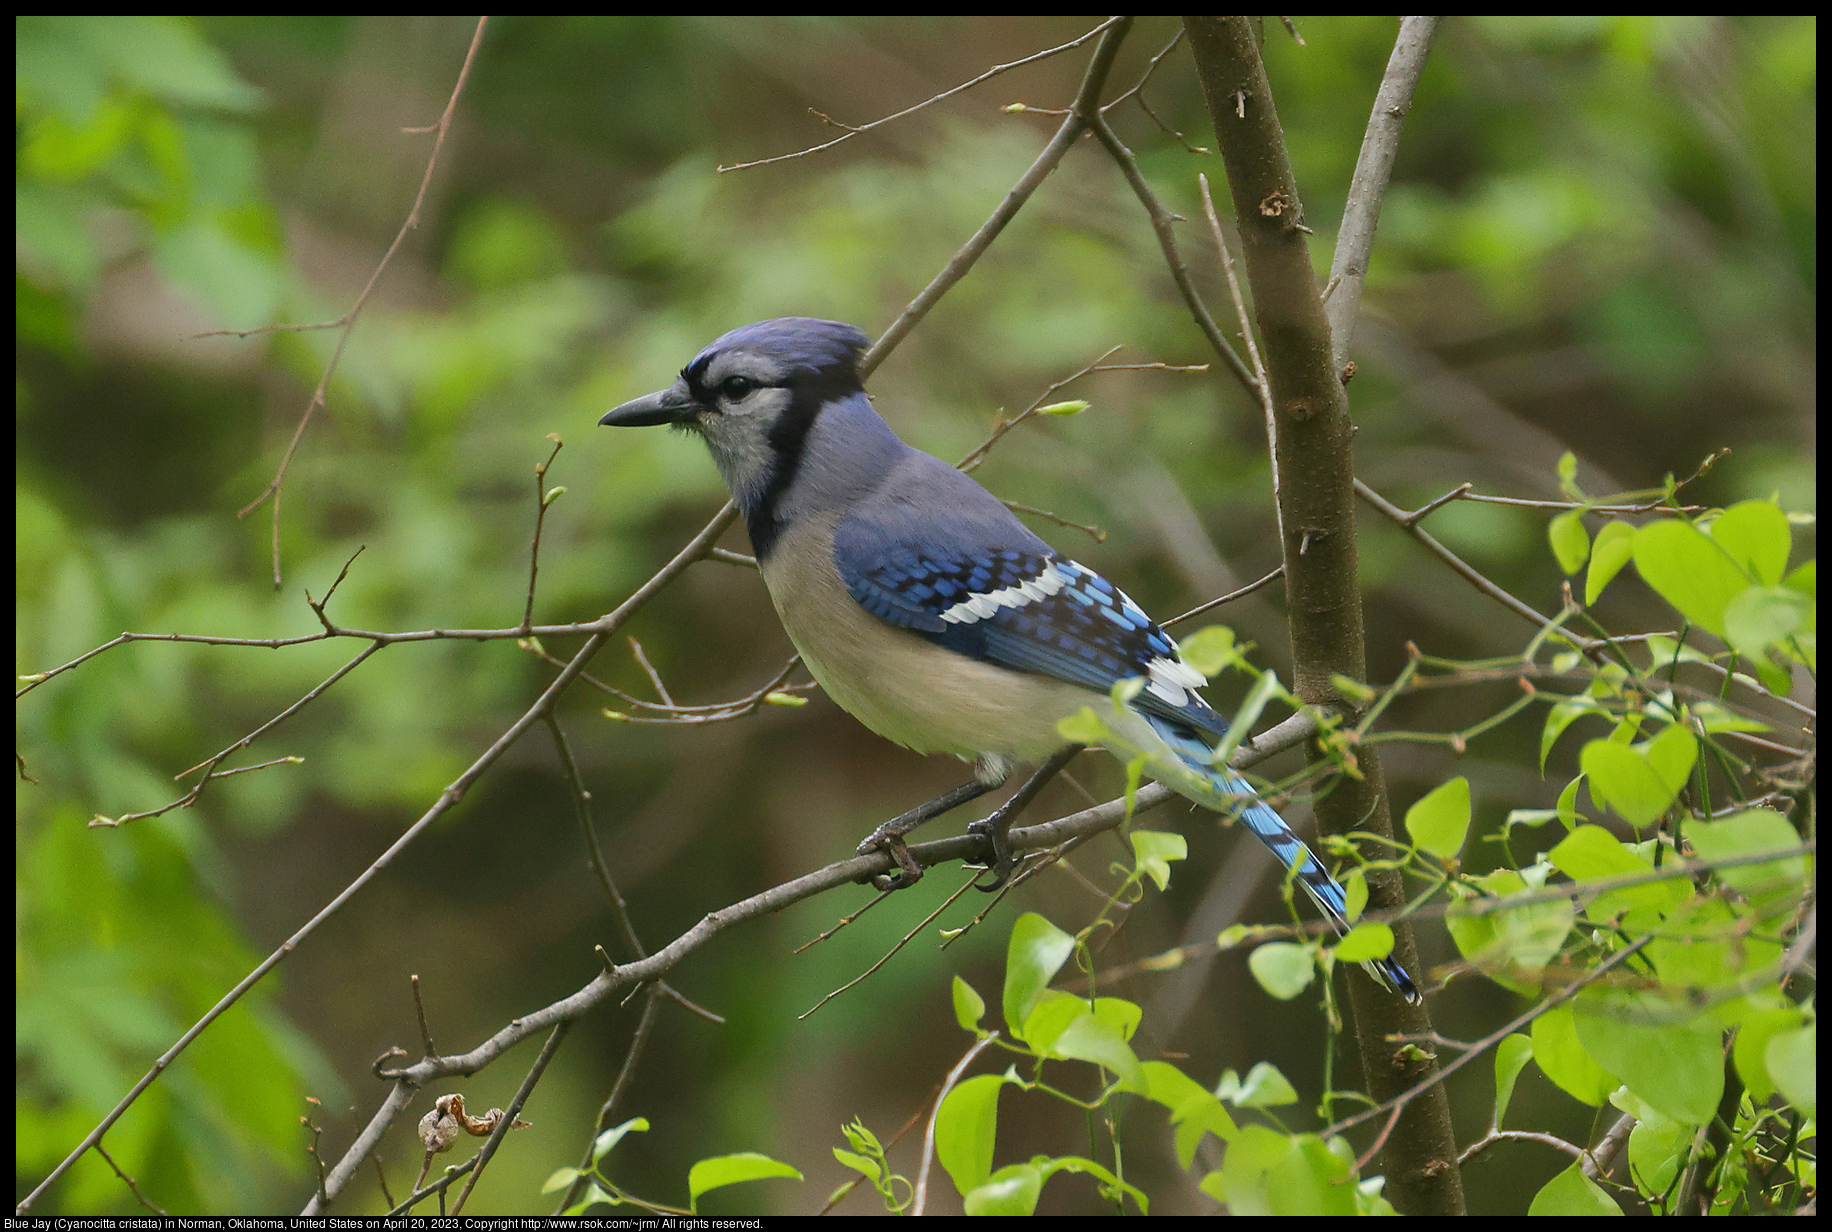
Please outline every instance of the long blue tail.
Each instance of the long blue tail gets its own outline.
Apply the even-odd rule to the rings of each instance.
[[[1296,869],[1295,876],[1341,935],[1350,929],[1345,891],[1305,842],[1298,837],[1276,811],[1259,799],[1247,782],[1234,770],[1209,764],[1210,747],[1186,728],[1153,714],[1137,711],[1198,779],[1195,783],[1165,780],[1166,784],[1205,808],[1235,815],[1262,841],[1287,870]],[[1404,967],[1390,957],[1361,963],[1376,981],[1415,1005],[1422,1002],[1422,994]]]

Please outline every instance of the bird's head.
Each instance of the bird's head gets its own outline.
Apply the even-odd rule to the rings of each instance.
[[[864,437],[879,443],[889,434],[864,398],[859,365],[869,340],[858,328],[842,322],[800,317],[785,317],[750,324],[728,332],[702,349],[669,387],[614,408],[598,422],[612,426],[670,425],[697,432],[705,439],[727,485],[752,525],[753,539],[771,534],[779,500],[799,471],[817,421],[831,408],[844,407],[864,429]],[[868,463],[870,450],[854,449],[850,461]],[[840,466],[840,473],[820,476],[844,482],[851,466]]]
[[[750,324],[726,333],[701,350],[670,387],[616,407],[601,418],[600,425],[629,426],[677,425],[709,434],[709,441],[732,430],[713,423],[717,419],[766,423],[778,419],[793,401],[816,404],[862,391],[858,365],[868,341],[862,331],[846,323],[812,318],[784,317]]]

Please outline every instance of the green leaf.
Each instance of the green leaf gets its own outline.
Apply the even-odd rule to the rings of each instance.
[[[1767,1065],[1767,1049],[1773,1038],[1802,1026],[1802,1016],[1799,1009],[1791,1005],[1784,1008],[1767,1009],[1745,1015],[1739,1025],[1733,1045],[1733,1058],[1737,1071],[1751,1098],[1759,1106],[1777,1093],[1777,1087]]]
[[[1260,675],[1236,709],[1226,732],[1210,755],[1211,764],[1224,765],[1257,723],[1266,705],[1284,690],[1275,672],[1267,671]]]
[[[1008,1216],[1025,1217],[1033,1214],[1045,1179],[1041,1168],[1034,1161],[1007,1166],[969,1192],[964,1192],[964,1210],[970,1216]]]
[[[1587,715],[1603,715],[1607,713],[1596,700],[1588,697],[1575,697],[1555,704],[1550,708],[1543,727],[1540,745],[1539,768],[1543,776],[1549,752],[1559,737],[1576,720]]]
[[[1787,575],[1783,580],[1783,584],[1811,597],[1816,597],[1816,560],[1808,560]]]
[[[1781,582],[1791,546],[1791,535],[1785,514],[1771,502],[1759,500],[1747,500],[1731,506],[1709,524],[1710,537],[1758,584],[1772,586]]]
[[[1277,1067],[1268,1062],[1259,1062],[1252,1067],[1244,1080],[1239,1079],[1231,1069],[1224,1072],[1216,1093],[1218,1098],[1240,1107],[1260,1108],[1291,1105],[1297,1101],[1297,1092]]]
[[[1359,868],[1353,868],[1342,879],[1345,895],[1345,916],[1352,922],[1359,919],[1369,899],[1369,893],[1364,872]]]
[[[1065,1156],[1052,1159],[1039,1157],[1030,1162],[1042,1168],[1044,1181],[1059,1173],[1066,1172],[1092,1176],[1101,1182],[1101,1195],[1109,1201],[1116,1201],[1122,1195],[1132,1198],[1142,1214],[1148,1214],[1148,1197],[1137,1188],[1119,1179],[1109,1170],[1097,1162],[1079,1156]]]
[[[1575,575],[1589,557],[1591,548],[1588,534],[1582,522],[1582,510],[1568,510],[1557,515],[1549,522],[1548,535],[1553,554],[1562,572]]]
[[[1038,407],[1035,413],[1039,414],[1057,416],[1070,416],[1078,414],[1088,409],[1090,405],[1087,401],[1079,400],[1071,400]]]
[[[1815,600],[1787,586],[1748,587],[1731,600],[1725,611],[1725,641],[1761,666],[1764,654],[1770,646],[1780,647],[1784,653],[1790,651],[1789,642],[1799,634],[1816,628]],[[1787,692],[1786,677],[1783,673],[1777,692]]]
[[[965,1195],[984,1183],[990,1175],[997,1128],[997,1100],[1006,1080],[1003,1075],[983,1074],[966,1079],[949,1091],[936,1113],[936,1157],[953,1181],[958,1191]]]
[[[1695,1127],[1710,1122],[1722,1095],[1724,1076],[1723,1030],[1713,1022],[1640,1023],[1611,1012],[1585,1012],[1586,998],[1581,998],[1574,1019],[1577,1037],[1587,1054],[1649,1104],[1669,1118]]]
[[[1577,460],[1571,451],[1565,451],[1556,463],[1556,472],[1559,478],[1561,491],[1572,500],[1583,501],[1587,499],[1576,484]]]
[[[1187,840],[1179,833],[1142,830],[1132,830],[1128,836],[1133,848],[1137,869],[1151,878],[1161,892],[1167,888],[1170,877],[1169,863],[1187,858]]]
[[[1810,1027],[1780,1034],[1770,1041],[1765,1052],[1766,1065],[1776,1087],[1789,1102],[1810,1117],[1816,1117],[1816,1032]]]
[[[1309,951],[1305,946],[1288,942],[1270,942],[1254,949],[1248,958],[1250,970],[1263,989],[1277,999],[1290,1000],[1304,991],[1314,978],[1315,968]]]
[[[1572,1007],[1568,1004],[1555,1007],[1534,1020],[1530,1027],[1534,1061],[1551,1081],[1579,1102],[1595,1107],[1603,1106],[1619,1082],[1591,1057],[1580,1042],[1575,1027]]]
[[[1090,1011],[1074,1018],[1056,1037],[1049,1048],[1050,1055],[1060,1058],[1081,1060],[1100,1065],[1118,1076],[1122,1089],[1143,1094],[1148,1087],[1139,1061],[1115,1024]]]
[[[1750,579],[1725,550],[1687,521],[1662,520],[1638,528],[1633,545],[1634,562],[1644,580],[1688,620],[1720,638],[1725,637],[1724,615],[1730,601],[1750,585]]]
[[[1518,1075],[1533,1056],[1533,1044],[1530,1036],[1514,1033],[1505,1037],[1497,1047],[1495,1057],[1496,1103],[1494,1122],[1498,1128],[1503,1123]]]
[[[1596,825],[1581,825],[1545,855],[1548,861],[1575,881],[1622,877],[1653,872],[1653,866],[1643,857],[1608,831]],[[1673,881],[1656,881],[1609,891],[1590,905],[1588,914],[1597,919],[1609,918],[1633,907],[1670,908],[1688,892]]]
[[[1445,923],[1456,945],[1469,962],[1504,985],[1524,994],[1533,992],[1544,968],[1559,952],[1576,916],[1570,900],[1558,899],[1511,908],[1476,911],[1477,906],[1493,908],[1495,899],[1539,890],[1552,870],[1551,865],[1537,864],[1519,872],[1503,869],[1472,879],[1473,885],[1485,893],[1483,897],[1459,897],[1448,909]],[[1459,895],[1468,895],[1468,889],[1459,889]]]
[[[981,1029],[979,1025],[985,1013],[985,1003],[976,991],[960,976],[956,975],[953,979],[951,989],[953,1006],[957,1022],[966,1030],[978,1033]]]
[[[1715,877],[1750,900],[1765,917],[1790,909],[1808,885],[1806,860],[1796,855],[1803,843],[1790,822],[1779,813],[1766,809],[1747,809],[1715,821],[1687,823],[1684,835],[1701,860],[1716,861],[1774,853],[1776,860],[1716,870]]]
[[[1606,738],[1590,741],[1583,749],[1579,761],[1590,784],[1592,795],[1639,829],[1651,824],[1665,814],[1686,782],[1697,756],[1696,738],[1688,728],[1672,724],[1643,746],[1630,747]]]
[[[1356,1214],[1357,1188],[1349,1182],[1351,1164],[1314,1135],[1305,1134],[1288,1136],[1260,1126],[1248,1126],[1230,1147],[1224,1159],[1220,1182],[1211,1190],[1205,1177],[1205,1192],[1225,1194],[1231,1213],[1237,1216],[1269,1215],[1311,1217],[1348,1216]]]
[[[1142,1071],[1146,1080],[1146,1097],[1166,1107],[1176,1131],[1175,1146],[1181,1166],[1188,1169],[1203,1135],[1210,1132],[1223,1142],[1231,1140],[1237,1131],[1233,1121],[1215,1094],[1204,1088],[1171,1063],[1160,1060],[1142,1062]]]
[[[834,1147],[832,1152],[837,1161],[844,1166],[859,1172],[875,1184],[883,1178],[883,1168],[877,1161],[864,1155]]]
[[[1232,629],[1224,625],[1211,625],[1198,630],[1180,641],[1179,648],[1184,661],[1206,677],[1212,678],[1229,666],[1242,662]]]
[[[1088,1003],[1084,998],[1062,990],[1046,989],[1038,998],[1023,1024],[1021,1033],[1013,1032],[1039,1054],[1049,1055],[1056,1039],[1072,1022],[1089,1012]]]
[[[1447,863],[1458,855],[1466,838],[1471,818],[1471,800],[1468,779],[1460,776],[1440,785],[1408,808],[1404,825],[1414,844]]]
[[[697,1213],[697,1199],[705,1193],[717,1188],[760,1179],[787,1178],[802,1180],[802,1175],[796,1168],[755,1152],[740,1152],[732,1154],[707,1158],[693,1164],[689,1173],[690,1208]]]
[[[1355,926],[1333,949],[1338,960],[1360,962],[1383,958],[1391,954],[1394,943],[1394,936],[1391,928],[1383,923],[1368,923]]]
[[[650,1124],[645,1118],[637,1117],[602,1132],[594,1140],[591,1156],[594,1166],[619,1143],[626,1134],[633,1132],[647,1132],[650,1128]]]
[[[1057,721],[1057,733],[1070,743],[1086,745],[1101,745],[1111,734],[1107,725],[1091,707],[1083,707],[1082,711]]]
[[[1623,1216],[1624,1212],[1614,1199],[1594,1181],[1584,1175],[1579,1164],[1574,1163],[1545,1184],[1535,1195],[1530,1205],[1528,1214],[1534,1216],[1576,1216],[1580,1217]]]
[[[1632,557],[1636,528],[1627,523],[1611,520],[1600,530],[1591,548],[1590,565],[1586,580],[1585,593],[1585,606],[1594,605],[1603,590]]]
[[[1009,942],[1002,1007],[1006,1024],[1020,1040],[1025,1022],[1040,997],[1074,949],[1074,938],[1038,914],[1026,912],[1014,924]]]

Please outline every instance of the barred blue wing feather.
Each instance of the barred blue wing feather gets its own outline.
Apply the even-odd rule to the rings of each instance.
[[[848,552],[844,530],[836,542],[836,563],[852,597],[876,617],[911,630],[959,654],[1105,692],[1119,681],[1142,676],[1148,684],[1135,701],[1142,709],[1219,737],[1226,732],[1225,722],[1195,691],[1205,680],[1182,660],[1175,643],[1123,592],[1089,568],[1049,552],[1017,548],[953,553],[938,545],[875,558]]]

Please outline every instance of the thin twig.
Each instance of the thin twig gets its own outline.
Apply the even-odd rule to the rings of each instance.
[[[940,1093],[936,1096],[924,1137],[924,1148],[911,1213],[915,1217],[925,1213],[927,1187],[935,1150],[936,1121],[941,1105],[947,1094],[958,1082],[965,1070],[982,1051],[998,1040],[998,1033],[994,1032],[977,1041],[950,1071],[943,1083]]]
[[[509,749],[536,720],[546,714],[613,632],[646,604],[650,598],[699,558],[736,517],[736,507],[728,503],[698,536],[602,622],[606,627],[594,634],[528,710],[441,793],[437,801],[359,875],[228,992],[153,1063],[127,1094],[17,1207],[23,1211],[91,1148],[140,1096],[204,1030],[394,861],[418,836],[465,797],[472,784]],[[328,1194],[333,1198],[364,1156],[347,1152],[327,1180]]]
[[[1377,94],[1353,175],[1330,273],[1326,310],[1331,330],[1332,366],[1339,374],[1344,368],[1385,188],[1389,181],[1403,124],[1440,20],[1435,16],[1407,16],[1400,18],[1400,30]]]
[[[1070,113],[1049,143],[979,230],[955,254],[941,272],[916,296],[860,361],[860,378],[868,376],[953,285],[962,279],[1063,157],[1090,122],[1099,123],[1098,102],[1118,50],[1132,22],[1130,16],[1111,20],[1100,27],[1101,39],[1092,55]]]
[[[972,887],[977,879],[978,873],[970,877],[953,893],[864,971],[844,984],[828,992],[810,1009],[797,1016],[798,1021],[806,1019],[828,1002],[859,984],[880,969],[905,947],[932,922]]]
[[[337,343],[277,468],[274,478],[258,496],[237,513],[243,518],[272,496],[273,500],[272,556],[274,589],[281,588],[280,545],[280,515],[281,493],[286,474],[314,412],[325,404],[328,387],[357,321],[380,278],[410,232],[419,226],[420,213],[460,98],[482,42],[488,18],[480,17],[452,92],[437,124],[428,128],[408,130],[414,132],[436,131],[435,142],[410,212],[348,313],[338,321],[326,323],[323,327],[340,329]],[[260,330],[238,331],[243,338]]]
[[[535,473],[535,496],[537,504],[537,517],[530,552],[530,573],[523,625],[524,629],[531,628],[537,581],[540,541],[547,509],[564,489],[555,488],[550,496],[543,488],[544,479],[563,444],[557,434],[549,433],[547,437],[554,442],[554,448],[546,461],[537,465]]]
[[[1208,180],[1205,174],[1198,173],[1198,181],[1206,218],[1218,251],[1242,338],[1256,379],[1258,399],[1266,413],[1270,416],[1270,390],[1263,361],[1253,335],[1251,320],[1244,303],[1232,256],[1214,206]]]
[[[810,108],[825,123],[845,130],[839,138],[792,153],[738,164],[717,166],[717,171],[722,174],[800,158],[832,148],[858,135],[907,116],[974,87],[1003,73],[1071,50],[1108,31],[1125,19],[1113,17],[1072,41],[1010,63],[999,65],[962,84],[942,92],[903,110],[859,126],[846,125]]]
[[[1249,595],[1267,586],[1284,575],[1284,566],[1281,564],[1265,576],[1252,583],[1204,603],[1167,621],[1160,622],[1160,628],[1167,628]]]
[[[129,1188],[139,1203],[161,1216],[167,1216],[168,1212],[151,1202],[142,1192],[134,1180],[122,1170],[106,1149],[98,1143],[96,1148],[98,1153],[116,1174]]]
[[[647,658],[640,644],[634,636],[627,636],[633,655],[648,677],[664,705],[673,709],[675,704],[659,674]]]
[[[1162,49],[1152,57],[1138,82],[1128,90],[1101,106],[1100,112],[1104,115],[1141,91],[1155,73],[1161,62],[1180,44],[1184,37],[1184,31],[1180,28]]]
[[[472,1190],[506,1135],[517,1127],[519,1113],[571,1028],[571,1021],[565,1021],[556,1025],[508,1106],[478,1153],[475,1166],[451,1209],[452,1217],[460,1214]]]
[[[1120,141],[1103,119],[1098,117],[1090,127],[1120,168],[1124,177],[1146,210],[1175,284],[1186,305],[1211,347],[1246,389],[1257,397],[1254,376],[1222,334],[1196,290],[1177,246],[1173,225],[1175,218],[1161,203],[1144,178],[1131,151]]]

